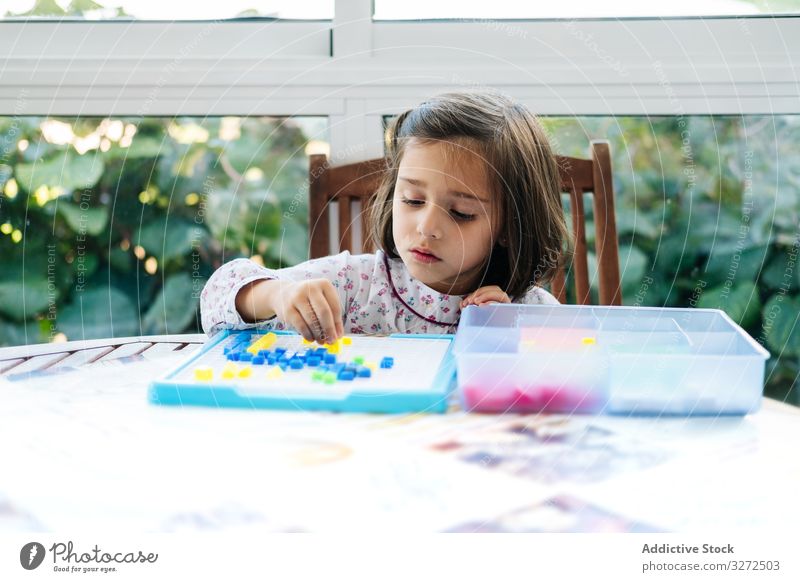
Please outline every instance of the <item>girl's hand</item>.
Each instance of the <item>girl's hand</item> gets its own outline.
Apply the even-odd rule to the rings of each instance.
[[[462,309],[469,305],[484,305],[497,302],[502,303],[510,303],[511,301],[509,297],[502,289],[497,286],[485,286],[478,289],[464,298],[461,303],[461,307]]]
[[[278,319],[292,326],[307,340],[322,343],[331,343],[344,335],[342,319],[342,310],[338,295],[332,283],[326,279],[312,279],[298,282],[280,281],[277,296],[272,299],[272,306]]]

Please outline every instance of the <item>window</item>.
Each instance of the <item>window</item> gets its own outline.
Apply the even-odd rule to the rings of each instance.
[[[0,250],[7,275],[0,284],[0,344],[19,344],[51,340],[60,334],[68,339],[198,331],[196,312],[199,293],[208,275],[224,261],[243,256],[271,266],[287,266],[308,258],[307,199],[308,153],[327,149],[327,124],[325,118],[210,117],[206,118],[72,118],[0,117]]]
[[[13,19],[75,19],[98,20],[208,20],[238,18],[265,18],[311,20],[331,20],[333,16],[334,0],[309,0],[301,2],[293,2],[285,0],[232,0],[222,3],[207,4],[197,3],[190,5],[178,2],[167,2],[156,0],[134,0],[78,1],[8,0],[0,4],[0,18]]]
[[[627,0],[612,0],[605,2],[594,2],[586,0],[563,0],[557,3],[535,2],[521,2],[514,0],[497,0],[490,2],[466,2],[459,0],[441,1],[407,0],[400,2],[389,0],[375,0],[374,19],[379,20],[449,19],[543,19],[606,18],[646,18],[704,16],[742,16],[762,14],[788,14],[800,12],[800,1],[779,2],[764,0],[674,0],[668,3],[642,2]]]

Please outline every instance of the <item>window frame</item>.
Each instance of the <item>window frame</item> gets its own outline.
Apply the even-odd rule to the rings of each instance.
[[[422,21],[372,21],[372,0],[336,0],[334,21],[235,20],[168,22],[136,21],[0,21],[0,51],[6,56],[0,63],[0,115],[325,115],[329,117],[332,157],[342,163],[382,155],[382,116],[392,115],[439,91],[489,87],[508,93],[543,115],[616,115],[779,114],[800,112],[800,80],[792,61],[800,53],[799,16],[767,16],[649,19]]]

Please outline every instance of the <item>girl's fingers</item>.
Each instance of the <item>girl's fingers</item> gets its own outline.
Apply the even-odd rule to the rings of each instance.
[[[463,299],[460,305],[462,309],[469,305],[483,305],[491,303],[507,303],[511,301],[503,290],[496,286],[488,286],[480,288],[467,296]]]
[[[317,340],[329,341],[333,341],[337,338],[336,325],[336,321],[334,318],[331,307],[328,303],[323,293],[313,295],[311,306],[318,328],[314,330]]]
[[[491,298],[488,298],[477,304],[480,306],[494,304],[501,303],[495,299]]]
[[[334,340],[344,335],[342,319],[342,309],[339,297],[333,285],[329,284],[322,286],[322,295],[327,305],[332,320],[329,330]]]
[[[292,311],[289,317],[287,317],[287,323],[289,323],[308,341],[314,341],[314,336],[302,312],[295,307]]]
[[[343,334],[343,327],[340,302],[337,293],[331,284],[327,281],[320,285],[305,285],[301,292],[293,298],[291,309],[287,316],[288,322],[307,340],[322,343],[334,341]]]
[[[476,292],[475,303],[479,305],[483,305],[491,303],[508,303],[510,300],[505,292],[498,288],[493,287],[483,290],[479,290]]]
[[[314,298],[310,292],[300,303],[295,306],[298,312],[304,321],[306,328],[310,331],[311,337],[307,338],[311,341],[320,340],[325,334],[322,324],[315,310],[314,302],[320,302]]]
[[[480,304],[494,297],[494,293],[490,291],[482,291],[478,290],[473,298],[473,302],[476,304]]]

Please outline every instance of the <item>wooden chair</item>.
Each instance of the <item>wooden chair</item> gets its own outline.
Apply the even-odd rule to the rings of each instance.
[[[595,233],[595,248],[598,267],[600,305],[622,305],[610,153],[607,141],[593,141],[591,145],[591,159],[585,159],[557,156],[562,192],[569,193],[574,252],[572,264],[576,303],[591,304],[583,194],[593,193]],[[331,204],[338,206],[338,249],[354,252],[370,252],[375,251],[365,235],[369,232],[366,209],[382,178],[385,168],[385,159],[377,159],[331,168],[325,155],[312,155],[310,159],[310,202],[309,206],[310,258],[318,258],[337,251],[331,248]],[[567,299],[565,282],[566,276],[563,270],[552,280],[551,291],[563,304]],[[353,231],[357,228],[363,234],[361,249],[353,249]]]
[[[615,215],[610,151],[608,141],[597,141],[591,143],[591,160],[557,156],[562,192],[569,193],[573,238],[574,254],[572,264],[576,303],[587,304],[591,303],[583,194],[592,193],[593,199],[595,234],[595,251],[598,273],[599,305],[622,305],[622,300]],[[562,302],[566,300],[565,275],[562,270],[553,280],[551,292]]]

